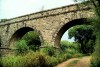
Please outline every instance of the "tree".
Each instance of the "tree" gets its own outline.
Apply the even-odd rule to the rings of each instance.
[[[8,20],[9,19],[0,19],[0,22],[4,22]]]
[[[95,43],[95,39],[96,39],[94,34],[93,33],[93,29],[91,28],[94,28],[90,25],[79,25],[75,26],[71,28],[68,30],[68,33],[70,40],[73,36],[75,40],[75,41],[79,43],[80,45],[80,49],[83,54],[93,53],[91,52],[93,52],[93,48]]]
[[[99,67],[100,65],[100,1],[98,0],[91,0],[94,5],[95,9],[94,7],[96,16],[93,21],[94,29],[95,32],[94,32],[96,36],[96,43],[95,50],[92,57],[91,67]],[[95,3],[95,1],[96,1],[96,2]]]
[[[87,0],[93,3],[92,4],[94,5],[94,11],[96,16],[91,19],[92,21],[90,22],[93,22],[94,32],[96,36],[95,52],[94,50],[92,57],[91,67],[99,67],[100,65],[100,0]],[[83,1],[85,0],[80,0]],[[76,1],[77,1],[78,0],[76,0]]]

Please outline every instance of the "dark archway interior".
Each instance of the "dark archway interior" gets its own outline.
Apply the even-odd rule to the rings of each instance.
[[[86,20],[87,19],[76,19],[74,20],[73,20],[67,23],[63,26],[62,27],[58,32],[56,37],[55,40],[55,46],[59,48],[60,46],[60,41],[63,35],[67,30],[73,26],[78,25],[85,24]]]
[[[10,40],[10,44],[9,42],[10,47],[14,47],[14,43],[22,38],[26,33],[30,31],[35,31],[33,29],[28,27],[23,27],[25,28],[21,28],[15,32],[12,36]]]

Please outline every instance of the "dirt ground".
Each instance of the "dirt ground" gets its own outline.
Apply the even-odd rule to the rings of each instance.
[[[80,59],[78,58],[73,58],[61,63],[54,67],[67,67],[67,65],[73,61],[78,60],[79,60],[76,64],[71,67],[89,67],[90,65],[90,58],[92,57],[89,56],[87,56]]]

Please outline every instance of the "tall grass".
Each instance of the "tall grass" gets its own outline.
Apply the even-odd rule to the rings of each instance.
[[[63,49],[56,49],[52,46],[50,46],[46,45],[45,47],[40,49],[40,51],[37,51],[35,52],[31,50],[28,50],[27,53],[26,53],[23,55],[19,54],[21,55],[14,55],[6,56],[2,58],[2,65],[5,67],[53,67],[59,63],[60,63],[68,59],[74,57],[78,57],[83,55],[79,52],[79,48],[76,44],[67,42],[68,41],[64,41],[62,42],[61,43],[61,48]],[[23,50],[24,50],[24,49],[22,46]],[[26,52],[26,47],[25,50]]]
[[[4,67],[2,65],[2,61],[0,56],[0,67]]]
[[[29,53],[23,56],[19,55],[21,56],[10,56],[4,57],[2,58],[3,66],[6,67],[46,67],[47,66],[46,57],[45,55],[39,53],[29,52]]]

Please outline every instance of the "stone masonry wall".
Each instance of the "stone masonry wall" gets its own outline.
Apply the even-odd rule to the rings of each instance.
[[[92,8],[91,5],[87,6],[85,6],[81,4],[78,4],[85,7],[80,7],[79,9],[77,4],[73,4],[75,5],[66,6],[50,10],[47,10],[31,14],[18,17],[11,19],[5,22],[0,23],[0,29],[1,43],[2,43],[1,47],[9,48],[10,44],[10,39],[11,41],[12,36],[15,32],[21,28],[25,27],[29,27],[35,30],[37,30],[40,34],[40,40],[41,38],[42,42],[46,42],[45,41],[52,44],[53,45],[57,47],[59,47],[59,43],[55,42],[57,40],[55,40],[58,35],[57,34],[62,27],[69,22],[74,20],[77,19],[85,18],[89,18],[93,16],[94,16],[94,14],[91,8]]]

